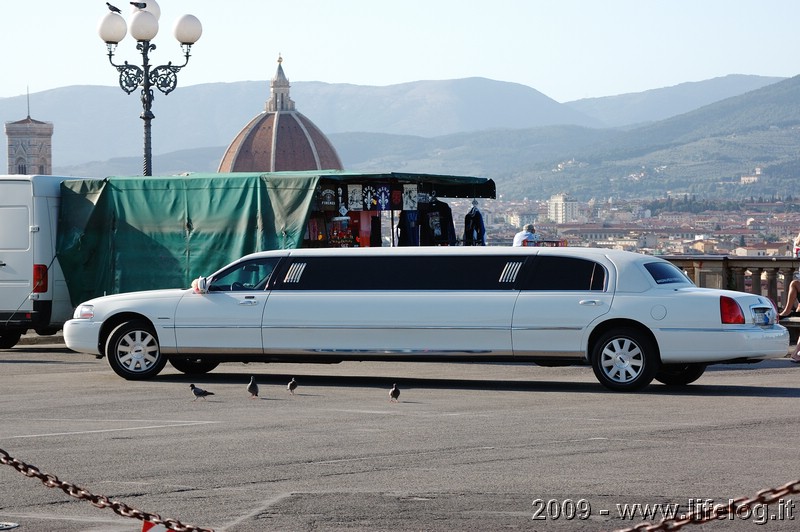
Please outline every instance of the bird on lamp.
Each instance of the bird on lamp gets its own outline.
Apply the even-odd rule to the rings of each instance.
[[[131,5],[139,9],[145,9],[147,5],[147,3],[145,2],[130,2],[130,6]]]
[[[117,13],[121,13],[121,10],[108,2],[106,2],[106,4],[108,8],[111,12]]]

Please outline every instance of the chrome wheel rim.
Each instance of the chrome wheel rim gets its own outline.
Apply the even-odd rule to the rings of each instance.
[[[116,351],[116,357],[121,366],[127,371],[134,373],[139,373],[147,371],[158,361],[159,355],[159,348],[155,337],[146,331],[140,330],[134,330],[122,336],[117,344]]]
[[[607,343],[601,353],[601,367],[606,377],[610,380],[617,383],[629,383],[637,379],[643,370],[645,362],[644,354],[636,343],[627,338],[616,338]]]

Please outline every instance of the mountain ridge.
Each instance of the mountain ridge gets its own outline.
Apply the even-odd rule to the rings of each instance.
[[[332,139],[347,169],[366,171],[402,171],[478,175],[494,178],[509,194],[539,197],[562,191],[580,196],[599,193],[642,194],[641,181],[659,190],[676,183],[678,190],[689,190],[699,168],[712,179],[731,179],[757,165],[779,168],[785,174],[795,167],[792,151],[799,147],[791,137],[792,126],[800,120],[798,78],[773,78],[733,75],[651,91],[561,104],[527,86],[481,78],[413,82],[383,87],[307,82],[293,83],[291,95],[299,110],[315,122]],[[128,97],[116,87],[73,86],[34,95],[37,120],[55,113],[54,172],[67,175],[135,175],[141,172],[141,125],[136,123],[140,104],[135,95]],[[222,154],[239,129],[263,109],[269,93],[267,81],[202,84],[178,89],[179,97],[156,94],[153,128],[154,166],[156,174],[215,171]],[[675,115],[655,121],[659,113],[664,114],[665,100]],[[0,98],[0,114],[5,114],[13,102]],[[629,179],[633,174],[643,174],[645,178]],[[612,112],[622,106],[627,113]],[[70,159],[58,159],[67,151]],[[738,134],[738,141],[725,137]]]

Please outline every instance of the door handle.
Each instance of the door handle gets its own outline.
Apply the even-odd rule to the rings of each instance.
[[[6,266],[6,263],[1,260],[0,261],[0,267]]]
[[[602,303],[598,300],[581,300],[578,305],[589,306],[598,306]]]
[[[250,306],[257,305],[258,301],[254,299],[244,299],[246,300],[242,300],[237,304],[244,306]]]

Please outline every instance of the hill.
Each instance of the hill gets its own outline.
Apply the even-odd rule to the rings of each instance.
[[[800,167],[798,157],[800,122],[800,77],[769,84],[772,78],[729,77],[660,90],[657,94],[624,95],[607,100],[605,107],[595,100],[593,116],[556,102],[528,87],[478,78],[441,82],[425,81],[386,87],[366,87],[309,82],[293,84],[292,94],[300,111],[309,116],[329,135],[348,169],[367,171],[411,171],[492,176],[506,197],[545,198],[556,192],[567,192],[579,198],[618,196],[655,196],[668,192],[728,197],[787,193]],[[181,97],[157,95],[154,126],[154,171],[164,174],[215,171],[225,147],[239,129],[262,108],[267,95],[266,81],[181,87]],[[141,123],[131,128],[129,123],[137,117],[138,98],[125,96],[118,88],[70,87],[37,94],[34,107],[63,117],[55,122],[54,152],[64,154],[64,144],[70,149],[70,165],[56,157],[54,172],[70,175],[121,175],[141,173]],[[672,110],[691,106],[685,95],[695,93],[695,104],[733,91],[736,95],[639,127],[626,122],[634,117],[652,116],[659,100],[672,101]],[[762,179],[755,185],[739,185],[739,177],[753,172],[756,167],[762,168]],[[621,99],[630,101],[628,118],[610,112]],[[624,127],[604,128],[596,126],[602,117]],[[760,83],[768,84],[754,90],[745,90]],[[10,102],[0,99],[0,111]]]
[[[469,78],[460,80],[424,81],[381,87],[294,81],[291,94],[299,110],[314,121],[326,134],[364,132],[432,137],[494,129],[524,129],[555,125],[572,125],[600,128],[606,123],[621,124],[639,123],[652,114],[652,97],[634,94],[561,104],[530,87],[482,78]],[[141,152],[142,139],[141,104],[137,94],[127,95],[117,87],[72,86],[31,94],[31,117],[54,123],[53,152],[55,168],[122,157],[137,157]],[[156,117],[152,124],[153,152],[157,155],[206,146],[226,146],[249,120],[263,110],[269,94],[269,81],[246,81],[233,83],[217,83],[180,87],[168,97],[156,91],[153,110]],[[704,100],[720,100],[747,88],[736,77],[697,83],[697,92],[708,82]],[[5,122],[25,118],[27,102],[24,96],[0,99],[0,116]],[[688,111],[684,90],[679,86],[659,91],[659,100],[665,108]],[[580,109],[580,105],[597,116],[590,116]],[[755,78],[766,83],[774,78]]]
[[[780,81],[786,78],[745,75],[730,75],[699,82],[689,82],[670,87],[655,89],[646,91],[599,98],[590,98],[567,102],[566,105],[585,115],[595,118],[607,127],[622,127],[658,121],[686,113],[712,103],[749,92]]]
[[[298,110],[313,120],[326,134],[357,131],[434,136],[496,128],[525,128],[556,124],[599,126],[600,122],[549,98],[530,87],[480,78],[446,81],[423,81],[385,87],[373,87],[313,82],[293,82],[291,96],[296,101]],[[137,93],[127,95],[117,87],[73,86],[31,94],[31,117],[54,123],[53,150],[54,166],[67,166],[81,163],[135,155],[141,152],[142,138],[141,104]],[[180,87],[168,96],[156,91],[153,108],[152,139],[154,155],[206,146],[226,146],[247,122],[262,111],[269,94],[269,84],[266,80],[231,83],[219,83]],[[0,117],[7,121],[25,118],[27,104],[24,96],[0,99]]]

